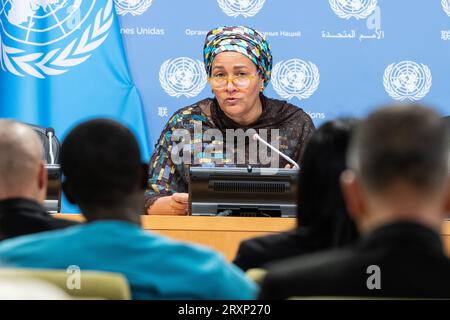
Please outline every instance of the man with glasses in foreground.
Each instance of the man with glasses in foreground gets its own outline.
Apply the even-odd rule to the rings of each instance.
[[[284,101],[267,98],[263,93],[270,80],[272,65],[272,57],[269,44],[264,36],[251,28],[238,26],[215,28],[207,34],[204,47],[204,57],[205,67],[214,98],[207,98],[177,111],[169,120],[156,144],[150,162],[150,169],[145,208],[146,214],[186,215],[188,205],[188,182],[190,166],[229,167],[243,167],[247,166],[284,168],[290,164],[286,160],[268,152],[267,147],[254,140],[255,132],[289,157],[299,162],[305,146],[314,128],[311,118],[301,109]]]

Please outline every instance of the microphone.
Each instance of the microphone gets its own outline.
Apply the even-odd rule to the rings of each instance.
[[[253,140],[258,140],[281,156],[293,165],[295,169],[300,169],[299,165],[292,159],[267,142],[258,135],[258,133],[255,133],[253,136]]]
[[[45,133],[48,138],[49,144],[49,150],[50,160],[50,164],[55,164],[55,162],[53,150],[53,146],[52,139],[55,133],[54,129],[50,127],[46,129]]]

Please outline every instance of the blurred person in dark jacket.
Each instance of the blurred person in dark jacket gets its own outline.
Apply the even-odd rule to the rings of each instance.
[[[260,299],[285,299],[289,297],[312,296],[376,297],[395,298],[450,298],[450,259],[446,256],[440,235],[445,217],[450,208],[450,165],[449,161],[450,139],[445,123],[435,111],[421,105],[393,105],[375,111],[359,127],[352,139],[347,157],[349,168],[341,176],[342,186],[348,209],[361,234],[360,240],[352,246],[290,259],[268,266],[268,273],[263,282]]]
[[[29,126],[10,120],[0,119],[0,240],[11,238],[23,235],[68,227],[79,223],[52,217],[43,206],[47,189],[47,173],[43,159],[43,150],[41,141],[37,135]]]
[[[299,175],[298,201],[299,205],[297,229],[277,234],[253,238],[242,242],[234,262],[238,266],[242,269],[259,268],[270,262],[294,256],[349,244],[353,243],[358,237],[355,225],[348,215],[344,199],[340,187],[339,181],[341,173],[346,169],[346,154],[351,136],[355,129],[358,121],[354,119],[339,119],[325,123],[314,132],[306,147],[302,160],[302,165]]]

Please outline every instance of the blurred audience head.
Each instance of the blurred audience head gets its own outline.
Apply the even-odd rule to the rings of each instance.
[[[41,141],[35,132],[28,126],[12,120],[0,119],[0,200],[15,198],[25,198],[33,200],[43,204],[46,195],[47,185],[47,174],[43,160],[43,151]]]
[[[87,220],[102,219],[114,217],[119,219],[128,214],[128,218],[137,219],[143,204],[143,196],[146,183],[146,165],[141,162],[141,155],[138,143],[131,131],[116,121],[105,119],[96,119],[79,124],[67,135],[62,144],[60,152],[61,167],[65,178],[63,182],[63,189],[69,201],[78,205],[85,216]]]
[[[302,160],[302,165],[299,178],[299,191],[298,195],[299,207],[299,224],[302,230],[306,229],[310,232],[323,234],[325,238],[329,237],[331,246],[339,246],[354,242],[358,235],[355,225],[349,217],[341,190],[339,181],[341,173],[346,169],[346,154],[350,141],[351,136],[360,121],[349,118],[326,122],[315,131],[306,146]]]
[[[362,123],[352,141],[348,155],[349,170],[342,175],[342,183],[348,206],[362,232],[367,232],[382,225],[398,221],[409,221],[423,224],[435,229],[439,229],[448,207],[449,137],[446,124],[436,112],[426,107],[418,105],[391,105],[374,112]]]

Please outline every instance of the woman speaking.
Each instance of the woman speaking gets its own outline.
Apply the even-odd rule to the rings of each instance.
[[[205,67],[214,98],[208,98],[178,110],[167,123],[155,147],[150,162],[149,187],[146,193],[145,211],[149,214],[186,215],[188,206],[188,196],[187,192],[190,166],[226,166],[231,167],[251,165],[257,167],[286,167],[290,163],[284,158],[274,161],[259,161],[256,150],[249,145],[253,143],[252,135],[247,132],[265,133],[259,135],[278,148],[281,152],[295,161],[300,162],[304,147],[314,128],[311,118],[300,108],[286,102],[266,97],[263,93],[270,81],[272,65],[272,57],[269,44],[265,37],[255,30],[248,27],[237,26],[215,28],[207,34],[203,51]],[[245,144],[235,143],[235,138],[243,132],[247,133],[247,139],[239,140]]]

